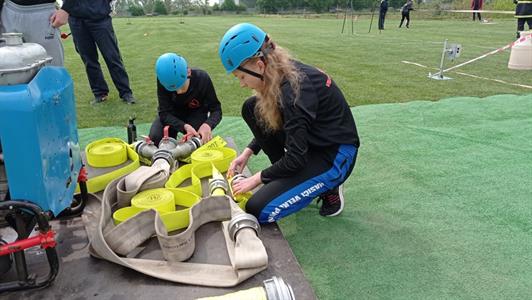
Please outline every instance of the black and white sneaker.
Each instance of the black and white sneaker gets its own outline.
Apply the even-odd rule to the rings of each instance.
[[[339,215],[342,211],[344,207],[343,184],[329,191],[328,191],[323,194],[319,196],[318,202],[322,200],[322,205],[319,212],[320,215],[330,217]]]

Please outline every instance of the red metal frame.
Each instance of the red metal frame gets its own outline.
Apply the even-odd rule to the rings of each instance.
[[[20,240],[0,246],[0,256],[6,255],[40,245],[43,250],[48,248],[55,247],[57,244],[55,240],[55,231],[50,230],[43,233],[39,233],[38,235],[28,238]]]

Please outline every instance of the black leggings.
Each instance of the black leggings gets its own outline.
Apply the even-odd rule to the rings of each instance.
[[[409,27],[410,18],[409,15],[409,11],[408,13],[404,13],[403,11],[402,16],[402,17],[399,27],[402,27],[403,22],[406,18],[407,21],[406,22],[406,27]]]
[[[307,164],[302,168],[300,172],[290,177],[276,179],[262,186],[248,201],[246,205],[246,211],[257,217],[260,223],[274,222],[279,219],[300,210],[310,204],[314,198],[327,191],[333,189],[343,183],[351,173],[355,164],[357,149],[352,145],[335,145],[330,147],[317,149],[313,147],[309,149]],[[242,110],[242,115],[259,145],[273,164],[284,155],[284,132],[267,133],[259,126],[254,111],[256,100],[254,96],[245,101]]]

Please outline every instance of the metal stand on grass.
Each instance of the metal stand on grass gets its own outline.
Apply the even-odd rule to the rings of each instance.
[[[434,74],[433,74],[429,72],[429,73],[428,77],[432,79],[441,80],[447,80],[452,79],[452,78],[444,76],[443,72],[444,72],[443,66],[445,57],[451,61],[460,56],[461,50],[461,45],[459,44],[450,44],[448,48],[447,45],[448,40],[446,39],[444,43],[443,49],[440,62],[440,71]]]
[[[379,4],[379,0],[375,0],[373,4],[371,17],[368,33],[372,32],[371,31],[373,21],[376,8],[377,4],[378,2]]]
[[[349,3],[349,7],[351,19],[351,33],[354,34],[354,28],[353,11],[353,5],[352,0],[350,0]],[[344,13],[344,17],[343,22],[341,34],[342,33],[343,35],[344,31],[345,25],[347,17],[347,6],[346,9]]]

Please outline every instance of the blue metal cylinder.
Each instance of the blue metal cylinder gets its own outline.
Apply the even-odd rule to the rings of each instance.
[[[42,67],[30,83],[4,86],[0,86],[0,137],[4,154],[6,171],[11,199],[29,201],[38,205],[45,211],[51,211],[56,215],[66,208],[71,204],[81,166],[80,146],[78,140],[75,103],[72,78],[63,67]]]

